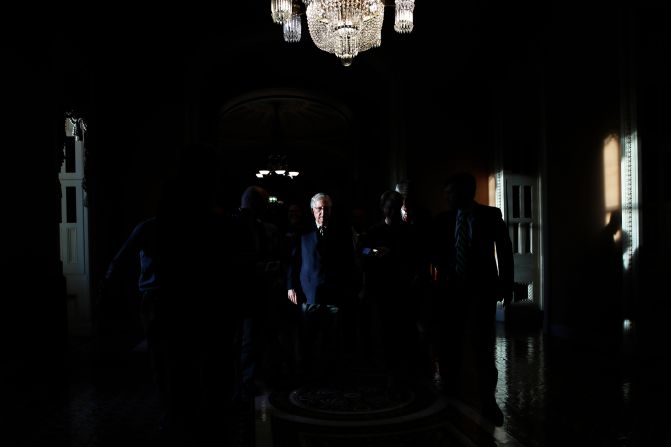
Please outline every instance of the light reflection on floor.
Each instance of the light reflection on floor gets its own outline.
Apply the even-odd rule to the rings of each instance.
[[[539,447],[571,444],[579,441],[585,445],[624,446],[637,445],[642,436],[636,434],[641,428],[641,417],[635,414],[636,409],[645,408],[656,391],[631,355],[621,352],[614,353],[587,347],[583,344],[547,337],[540,330],[518,331],[506,330],[502,325],[497,332],[496,359],[499,376],[496,398],[505,416],[504,429],[526,446]],[[650,439],[655,439],[656,434],[649,432]]]

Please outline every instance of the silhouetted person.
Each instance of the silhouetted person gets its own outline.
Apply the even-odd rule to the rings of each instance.
[[[482,205],[474,201],[476,186],[476,179],[470,173],[457,173],[447,179],[444,190],[448,210],[436,216],[434,232],[437,250],[434,264],[437,268],[440,290],[436,298],[436,308],[434,312],[438,320],[440,350],[439,355],[440,370],[447,393],[455,393],[464,390],[473,396],[463,396],[478,408],[486,418],[499,427],[503,422],[503,415],[496,402],[495,395],[498,372],[495,365],[495,319],[497,300],[507,305],[512,298],[513,275],[514,271],[512,246],[507,227],[498,208]]]
[[[617,351],[621,346],[623,327],[623,276],[624,272],[623,268],[621,224],[621,214],[620,210],[614,210],[611,214],[608,222],[598,234],[595,253],[591,261],[591,284],[589,300],[594,301],[591,307],[589,326],[597,331],[598,339],[602,341],[604,347]]]
[[[318,379],[320,375],[331,375],[336,372],[339,336],[338,315],[343,305],[347,306],[351,297],[352,261],[351,236],[346,227],[340,227],[332,221],[332,200],[327,194],[319,193],[312,197],[310,204],[314,220],[309,230],[302,234],[293,250],[287,273],[287,296],[290,302],[300,307],[302,322],[299,343],[301,347],[301,361],[310,379]]]
[[[229,441],[235,358],[234,341],[235,329],[239,327],[241,298],[230,284],[250,284],[252,272],[242,255],[242,247],[236,223],[216,207],[214,188],[214,151],[208,145],[192,145],[184,148],[179,175],[172,178],[163,192],[157,215],[157,273],[162,290],[160,316],[164,328],[167,359],[168,414],[166,420],[166,438],[179,445],[190,445],[203,440],[224,444]]]
[[[373,321],[379,321],[384,366],[390,377],[390,384],[394,386],[407,386],[418,365],[418,335],[414,310],[417,296],[413,294],[413,285],[417,272],[418,259],[417,252],[418,247],[409,226],[403,222],[401,217],[402,195],[395,191],[386,191],[381,195],[379,205],[383,219],[369,228],[363,243],[365,283],[366,297],[371,300],[373,312]]]
[[[241,349],[240,364],[241,384],[240,397],[246,398],[254,395],[259,372],[268,354],[268,348],[276,349],[272,337],[276,335],[272,330],[274,317],[273,301],[279,301],[278,292],[284,290],[284,279],[281,268],[282,248],[282,236],[277,226],[264,220],[268,205],[268,192],[260,186],[250,186],[243,192],[239,209],[235,217],[240,233],[234,236],[242,239],[244,263],[253,269],[253,278],[245,290],[243,300],[244,316],[240,336]]]
[[[106,296],[112,288],[121,283],[122,277],[129,271],[138,271],[137,287],[141,297],[140,311],[154,377],[158,387],[160,400],[165,406],[166,392],[166,355],[164,341],[164,335],[163,321],[156,316],[160,309],[160,287],[157,275],[156,257],[157,243],[157,220],[155,216],[141,222],[137,225],[109,264],[103,282],[103,292]],[[107,296],[103,299],[112,299]]]
[[[416,274],[412,283],[413,306],[406,311],[413,313],[420,339],[423,356],[430,359],[434,356],[429,327],[432,313],[431,302],[431,259],[430,254],[432,243],[430,239],[431,231],[432,215],[429,209],[424,206],[417,190],[416,183],[409,179],[404,179],[395,184],[395,191],[399,192],[403,198],[401,213],[402,222],[410,226],[413,239],[416,245],[415,255],[417,256]]]
[[[425,228],[431,224],[431,212],[421,204],[421,201],[416,189],[415,183],[408,179],[404,179],[395,184],[395,191],[399,192],[403,197],[403,201],[401,211],[401,217],[404,222],[421,226]]]

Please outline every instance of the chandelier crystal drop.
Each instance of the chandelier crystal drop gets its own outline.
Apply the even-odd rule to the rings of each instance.
[[[302,29],[301,28],[301,19],[300,14],[293,13],[290,18],[283,23],[284,41],[292,43],[300,41]]]
[[[309,33],[312,40],[319,49],[334,54],[339,57],[345,66],[349,66],[358,53],[381,46],[385,4],[385,0],[302,0],[305,7],[305,13]],[[410,33],[413,28],[413,22],[414,0],[395,0],[395,22],[394,29],[400,33]],[[283,0],[272,0],[272,11],[273,19],[278,23],[285,25],[285,40],[289,41],[287,37],[286,24],[290,19],[275,12],[280,10],[279,3]]]
[[[410,33],[413,28],[413,22],[414,0],[396,0],[395,5],[395,21],[394,28],[397,33]]]
[[[273,21],[278,24],[282,24],[291,17],[292,13],[292,0],[271,0],[271,13]]]

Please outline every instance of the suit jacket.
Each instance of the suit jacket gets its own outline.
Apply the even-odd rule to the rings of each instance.
[[[471,226],[471,246],[469,250],[468,273],[465,279],[470,289],[482,296],[494,295],[498,300],[509,297],[512,291],[514,272],[513,249],[507,226],[503,220],[500,209],[476,203],[472,209]],[[448,211],[437,215],[434,224],[433,232],[436,244],[433,261],[441,280],[449,282],[455,279],[455,231],[457,216],[457,211]]]
[[[329,225],[327,236],[323,238],[318,234],[315,224],[311,229],[297,238],[296,243],[293,247],[287,273],[287,288],[296,290],[302,300],[310,304],[340,304],[351,291],[354,269],[354,256],[350,233],[334,225]]]

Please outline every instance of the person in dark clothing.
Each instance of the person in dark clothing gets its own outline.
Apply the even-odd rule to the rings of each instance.
[[[624,287],[623,240],[621,229],[622,218],[620,210],[615,210],[610,213],[609,221],[597,235],[593,255],[586,258],[590,261],[589,269],[584,269],[591,274],[586,288],[589,292],[588,302],[585,303],[584,318],[589,318],[587,327],[591,327],[596,331],[595,336],[601,340],[600,345],[614,353],[619,352],[622,347],[623,337],[624,304],[622,291]]]
[[[270,354],[268,347],[275,348],[273,337],[277,335],[271,328],[275,328],[274,317],[271,313],[273,308],[273,301],[279,297],[274,294],[284,287],[281,267],[282,249],[282,236],[277,226],[264,220],[268,204],[268,192],[259,186],[250,186],[243,192],[239,209],[235,217],[240,233],[236,236],[242,239],[244,263],[253,271],[253,277],[245,294],[244,312],[240,336],[240,377],[241,387],[239,397],[248,398],[254,395],[260,367],[266,357]]]
[[[395,191],[386,191],[381,195],[380,203],[383,219],[369,228],[363,242],[365,286],[367,300],[371,301],[373,312],[373,322],[379,322],[381,337],[379,341],[383,357],[384,368],[389,374],[389,384],[395,386],[408,385],[415,368],[419,367],[417,355],[419,351],[417,327],[415,323],[415,314],[412,310],[416,305],[412,287],[417,273],[418,259],[417,253],[418,247],[410,226],[403,223],[401,215],[402,195]]]
[[[156,319],[157,306],[159,306],[161,292],[156,270],[157,230],[157,220],[155,216],[138,223],[109,264],[103,280],[102,295],[108,295],[110,289],[121,282],[121,276],[125,275],[131,265],[139,266],[139,274],[137,282],[137,287],[141,297],[140,312],[153,371],[154,378],[157,384],[160,398],[164,401],[166,393],[166,379],[165,348],[162,344],[161,322]]]
[[[401,209],[401,215],[402,221],[413,225],[417,225],[426,228],[431,222],[431,212],[421,204],[419,196],[414,182],[408,179],[404,179],[395,184],[395,191],[401,194],[403,202]]]
[[[216,206],[214,182],[214,150],[208,145],[191,145],[184,149],[179,174],[169,181],[164,189],[157,213],[157,225],[156,274],[162,290],[157,316],[162,325],[166,350],[168,405],[165,423],[165,437],[178,445],[192,445],[202,442],[226,444],[230,442],[232,402],[236,353],[234,339],[241,317],[241,300],[231,287],[233,283],[249,284],[253,273],[242,257],[243,248],[236,222]]]
[[[295,242],[287,272],[287,296],[291,303],[299,307],[302,315],[302,330],[298,338],[301,354],[300,360],[307,375],[314,380],[321,375],[331,375],[336,372],[340,329],[338,325],[338,314],[343,306],[347,307],[352,296],[353,254],[351,246],[351,234],[346,227],[340,227],[331,220],[331,198],[323,193],[318,193],[311,198],[311,208],[315,223]]]
[[[409,179],[403,179],[395,185],[395,190],[401,194],[403,199],[401,210],[401,218],[404,224],[409,226],[416,248],[414,252],[417,258],[416,271],[411,287],[412,302],[413,306],[406,310],[413,314],[420,339],[420,346],[422,354],[426,361],[421,361],[422,365],[427,367],[426,375],[431,377],[436,371],[434,341],[431,337],[430,322],[433,311],[431,304],[431,267],[430,248],[432,244],[430,240],[432,217],[431,211],[423,205],[415,182]]]
[[[495,399],[498,372],[495,365],[495,317],[497,301],[503,301],[505,306],[511,301],[513,286],[513,252],[507,226],[503,220],[500,209],[475,203],[476,179],[470,173],[457,173],[447,179],[444,191],[448,207],[447,211],[436,216],[433,235],[436,248],[434,260],[440,287],[435,306],[440,347],[439,356],[440,371],[446,391],[459,394],[478,408],[486,419],[498,426],[503,424],[503,415]]]

